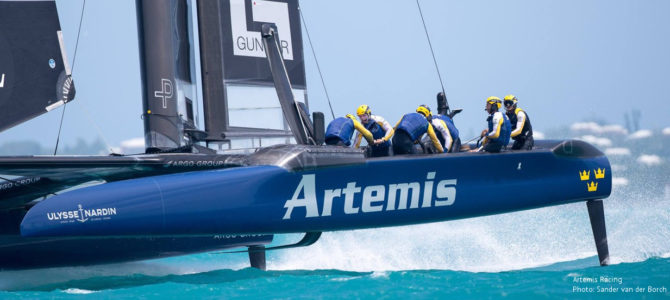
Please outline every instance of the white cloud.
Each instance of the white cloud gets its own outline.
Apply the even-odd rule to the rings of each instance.
[[[628,138],[633,139],[640,139],[647,138],[652,136],[652,134],[651,130],[639,130],[635,132],[628,136]]]
[[[625,135],[629,132],[620,125],[606,125],[601,127],[602,133],[616,133]]]
[[[144,148],[145,144],[143,143],[145,142],[144,138],[140,137],[136,138],[130,139],[129,140],[125,140],[120,143],[122,148]]]
[[[571,125],[571,130],[576,131],[587,131],[598,134],[607,133],[623,134],[624,135],[628,133],[626,129],[619,125],[606,125],[602,126],[594,122],[579,122]]]
[[[667,127],[663,129],[662,132],[664,135],[670,135],[670,127]]]
[[[139,153],[143,153],[145,149],[144,138],[138,137],[139,138],[134,138],[127,140],[125,140],[121,142],[119,147],[113,147],[113,151],[116,153],[124,154]]]
[[[580,139],[586,142],[593,144],[597,146],[606,147],[610,147],[612,144],[611,140],[607,138],[601,138],[591,135],[586,135],[577,139]]]
[[[629,149],[627,148],[609,148],[605,150],[605,154],[611,156],[626,156],[631,155],[631,153]]]
[[[534,130],[533,133],[533,138],[536,139],[545,139],[545,137],[544,133],[537,131]]]
[[[661,164],[662,162],[661,158],[659,156],[655,155],[644,155],[644,154],[637,158],[637,160],[638,162],[644,164],[648,166],[652,166]]]
[[[615,186],[624,186],[628,185],[629,182],[627,178],[619,177],[613,177],[612,180],[612,185]]]

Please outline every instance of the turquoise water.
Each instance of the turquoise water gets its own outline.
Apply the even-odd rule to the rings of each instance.
[[[122,276],[103,276],[52,284],[34,286],[28,291],[1,292],[0,297],[15,298],[105,298],[128,297],[159,298],[224,298],[243,297],[254,298],[270,296],[274,298],[394,298],[413,297],[428,298],[450,296],[478,299],[485,298],[559,298],[574,297],[661,298],[670,297],[669,287],[670,258],[652,258],[642,262],[619,264],[605,268],[590,266],[597,258],[591,258],[555,264],[544,267],[513,271],[476,273],[463,271],[431,270],[358,272],[334,270],[322,270],[264,271],[248,268],[237,270],[219,270],[190,274],[155,276],[137,274]],[[596,282],[578,283],[578,282],[594,278]]]

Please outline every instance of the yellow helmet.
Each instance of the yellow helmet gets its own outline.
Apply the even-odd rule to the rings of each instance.
[[[371,111],[368,105],[362,104],[364,105],[360,105],[357,109],[357,115],[371,114]]]
[[[504,97],[504,103],[505,107],[512,106],[516,105],[518,100],[517,101],[517,97],[511,94]]]
[[[495,96],[491,96],[486,99],[486,103],[496,104],[498,109],[500,109],[502,105],[502,102],[500,98]]]
[[[432,115],[430,109],[425,105],[420,105],[416,110],[416,112],[421,114],[425,116],[425,117],[429,117]]]

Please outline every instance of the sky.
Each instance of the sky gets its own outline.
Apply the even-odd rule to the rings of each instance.
[[[502,1],[461,1],[421,0],[420,3],[451,108],[465,109],[454,120],[464,139],[469,139],[485,127],[484,100],[491,95],[501,97],[511,93],[518,97],[520,105],[528,114],[536,131],[543,131],[568,126],[576,122],[593,121],[624,125],[624,113],[636,109],[641,111],[641,127],[647,129],[669,128],[667,90],[670,85],[670,19],[666,16],[670,8],[670,1],[656,0],[628,1],[591,0],[545,1],[522,0]],[[425,103],[435,109],[435,95],[441,88],[415,0],[319,1],[302,0],[301,5],[336,117],[353,112],[361,103],[370,105],[374,114],[381,115],[394,124],[402,115]],[[74,144],[77,139],[94,140],[99,138],[111,147],[117,147],[124,141],[143,136],[141,93],[135,2],[131,0],[90,0],[86,2],[78,45],[76,41],[83,0],[57,1],[61,25],[77,91],[76,100],[66,106],[60,143]],[[45,147],[54,146],[63,108],[59,109],[1,133],[0,141],[38,140]],[[303,35],[310,111],[323,111],[330,121],[329,108],[303,25]]]

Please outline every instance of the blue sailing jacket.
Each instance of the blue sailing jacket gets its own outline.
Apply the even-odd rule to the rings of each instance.
[[[354,125],[352,120],[348,118],[344,117],[339,117],[330,122],[327,128],[325,137],[326,141],[328,141],[336,139],[343,142],[347,146],[351,146],[351,138],[354,132]]]
[[[459,138],[459,132],[457,128],[455,126],[452,119],[447,116],[446,116],[438,114],[437,115],[433,115],[433,118],[435,118],[443,120],[447,126],[448,129],[451,136],[454,141]]]
[[[418,113],[409,113],[403,116],[403,117],[397,126],[397,130],[402,130],[408,133],[413,141],[418,140],[421,136],[427,132],[429,124],[427,119],[422,115]]]

